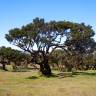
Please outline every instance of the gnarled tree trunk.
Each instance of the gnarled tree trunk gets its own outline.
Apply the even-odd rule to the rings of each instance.
[[[41,64],[40,65],[40,71],[43,75],[48,76],[52,75],[51,74],[51,69],[48,63],[48,60],[46,60]]]
[[[49,58],[47,54],[43,51],[39,51],[35,52],[33,55],[32,53],[33,57],[31,61],[34,62],[40,66],[40,72],[43,74],[41,75],[47,76],[51,76],[52,72],[51,74],[51,69],[49,63],[48,62]]]

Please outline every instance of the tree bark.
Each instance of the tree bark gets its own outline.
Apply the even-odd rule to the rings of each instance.
[[[51,69],[48,63],[48,60],[43,60],[45,61],[41,64],[40,65],[40,71],[43,75],[47,76],[51,76],[52,72],[51,74]]]
[[[47,76],[51,76],[52,72],[51,74],[51,70],[49,64],[41,64],[40,67],[40,73],[41,71],[42,75]]]
[[[2,69],[5,70],[6,70],[6,68],[5,64],[2,64]]]
[[[49,63],[48,62],[49,58],[47,54],[42,51],[38,51],[34,53],[36,54],[33,55],[33,59],[30,61],[34,62],[40,66],[40,72],[43,74],[41,75],[47,76],[51,76],[52,72],[51,74],[51,69]],[[38,57],[39,59],[39,56],[40,54],[43,60],[39,62]]]

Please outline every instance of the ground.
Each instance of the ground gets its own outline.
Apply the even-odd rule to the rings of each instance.
[[[49,77],[40,76],[40,74],[38,74],[38,71],[21,72],[12,72],[4,71],[0,71],[0,96],[96,96],[96,71],[90,71],[80,72],[76,75],[70,76],[72,75],[65,75],[64,77],[60,76],[58,77],[57,75],[52,77],[47,78]],[[52,71],[56,74],[59,72]]]

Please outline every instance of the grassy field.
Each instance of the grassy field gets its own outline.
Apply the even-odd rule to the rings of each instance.
[[[96,71],[92,71],[80,72],[76,75],[70,76],[72,75],[67,76],[67,75],[63,77],[58,76],[56,77],[54,76],[49,78],[38,75],[38,73],[37,71],[21,72],[16,72],[0,71],[0,96],[96,96]],[[55,72],[56,75],[59,72]]]

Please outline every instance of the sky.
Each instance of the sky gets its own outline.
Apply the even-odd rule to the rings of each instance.
[[[14,46],[8,42],[7,41],[5,38],[5,34],[7,34],[9,30],[13,28],[18,27],[20,28],[23,25],[25,25],[32,22],[33,19],[37,17],[43,18],[46,20],[44,21],[57,20],[55,21],[63,20],[75,22],[80,23],[84,22],[87,25],[91,25],[94,31],[96,32],[96,0],[0,0],[0,46],[13,47],[11,48],[19,49],[15,46]],[[94,37],[96,41],[96,34]]]

